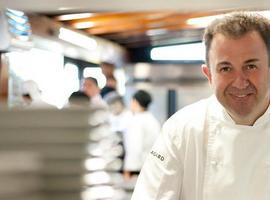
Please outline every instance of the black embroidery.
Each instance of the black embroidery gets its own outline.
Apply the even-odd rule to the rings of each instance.
[[[150,153],[154,156],[158,158],[159,160],[164,161],[164,156],[163,156],[152,150]]]

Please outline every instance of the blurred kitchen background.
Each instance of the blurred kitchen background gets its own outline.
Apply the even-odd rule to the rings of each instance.
[[[150,110],[161,124],[180,108],[199,99],[207,97],[212,93],[206,78],[202,75],[200,67],[204,62],[204,47],[202,41],[202,36],[205,26],[212,20],[227,12],[237,10],[250,10],[259,12],[270,17],[270,2],[266,0],[258,2],[249,0],[225,1],[169,0],[165,1],[159,0],[120,0],[116,1],[106,0],[38,0],[0,0],[0,98],[1,102],[0,123],[0,157],[2,161],[0,165],[0,199],[10,200],[21,199],[77,200],[108,199],[129,199],[136,180],[125,182],[119,171],[121,167],[121,136],[110,133],[106,119],[106,111],[101,108],[77,109],[65,109],[69,96],[80,88],[84,77],[91,76],[96,78],[100,88],[104,86],[106,80],[100,68],[101,61],[115,64],[114,74],[117,81],[117,91],[123,96],[127,107],[133,93],[140,88],[149,92],[153,98]],[[22,95],[23,81],[34,80],[42,93],[41,100],[52,105],[57,109],[20,109],[23,105]]]

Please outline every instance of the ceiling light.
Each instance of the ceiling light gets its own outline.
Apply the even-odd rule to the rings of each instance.
[[[146,35],[149,36],[151,36],[160,35],[168,33],[168,30],[164,29],[152,29],[147,31],[146,30]]]
[[[20,11],[7,8],[7,11],[14,14],[19,17],[21,17],[25,16],[24,12]]]
[[[190,25],[202,28],[207,26],[208,25],[214,20],[218,18],[220,18],[225,15],[219,14],[221,15],[217,15],[207,16],[203,17],[191,18],[186,21],[187,24]],[[251,11],[251,13],[257,13],[267,18],[270,18],[270,11],[268,10],[264,10],[266,11]]]
[[[93,16],[93,14],[91,13],[80,13],[76,14],[71,14],[61,15],[56,18],[60,21],[72,20],[79,19],[87,18]]]
[[[195,26],[198,27],[206,27],[211,22],[216,19],[222,17],[222,15],[215,15],[211,16],[207,16],[203,17],[192,18],[188,19],[186,23],[189,25]]]
[[[205,52],[205,48],[203,43],[201,42],[197,42],[199,43],[195,43],[176,45],[171,46],[157,47],[152,49],[150,55],[152,60],[172,60],[191,61],[200,61],[204,60]]]
[[[93,22],[80,22],[76,23],[72,26],[77,29],[82,29],[91,28],[95,25],[94,24]]]
[[[60,7],[58,8],[57,9],[57,10],[62,11],[73,10],[77,8],[73,7]]]
[[[95,50],[97,48],[97,44],[96,40],[84,35],[74,31],[64,28],[60,28],[58,37],[61,39],[73,44],[77,45],[89,50]]]

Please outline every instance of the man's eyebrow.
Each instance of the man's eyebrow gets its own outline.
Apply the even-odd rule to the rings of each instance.
[[[249,59],[244,62],[245,64],[253,62],[257,62],[260,60],[256,58],[252,58],[254,59]],[[227,61],[222,61],[217,64],[219,65],[231,65],[231,63]]]
[[[218,66],[223,65],[231,65],[231,63],[227,61],[222,61],[217,64]]]
[[[254,58],[252,59],[247,60],[243,63],[257,62],[260,60],[256,58]]]

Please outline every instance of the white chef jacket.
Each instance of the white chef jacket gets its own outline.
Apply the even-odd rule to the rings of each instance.
[[[124,169],[127,171],[140,171],[144,162],[152,147],[154,143],[157,139],[160,133],[160,125],[156,118],[148,110],[143,112],[135,113],[131,119],[130,118],[130,123],[126,132],[124,135],[125,157],[124,160]]]
[[[98,94],[92,97],[90,97],[90,105],[96,107],[94,106],[106,108],[108,107],[107,103],[103,100],[100,94]]]
[[[238,200],[270,200],[270,108],[257,120],[253,126],[236,125],[214,96],[208,98],[186,107],[179,111],[174,115],[164,124],[162,132],[158,140],[155,144],[144,165],[140,175],[131,200]]]
[[[111,127],[112,132],[121,132],[121,133],[125,134],[127,130],[130,123],[131,118],[132,120],[132,115],[131,111],[124,109],[121,113],[117,115],[110,113],[109,120]]]

